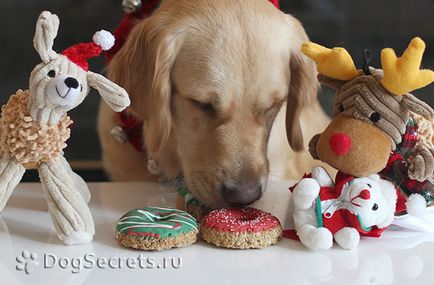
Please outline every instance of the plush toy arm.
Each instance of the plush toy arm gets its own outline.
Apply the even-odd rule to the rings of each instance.
[[[100,74],[94,73],[89,71],[87,77],[89,85],[97,90],[100,94],[103,99],[109,106],[112,109],[116,112],[120,112],[126,108],[130,105],[130,100],[128,94],[124,89]]]
[[[312,169],[312,178],[314,178],[318,183],[321,187],[334,187],[335,185],[334,181],[333,180],[325,168],[321,166],[317,166]]]
[[[358,231],[354,228],[349,227],[345,227],[337,231],[334,235],[335,240],[338,244],[338,245],[345,249],[350,250],[355,248],[358,246],[360,239],[360,235]]]
[[[69,171],[65,166],[65,162],[60,159],[51,162],[42,164],[39,169],[42,186],[47,198],[49,210],[53,222],[57,231],[58,237],[68,245],[87,243],[91,241],[95,232],[93,220],[90,211],[82,194],[77,189],[73,179],[70,175]]]
[[[320,186],[316,180],[312,178],[304,178],[298,182],[298,183],[294,188],[292,196],[294,205],[297,209],[303,209],[303,210],[311,208],[315,200],[318,196],[320,191]]]
[[[418,181],[422,182],[428,179],[432,179],[434,174],[434,159],[433,155],[434,153],[434,149],[430,149],[426,146],[421,144],[417,146],[409,160],[410,166],[409,164],[408,174],[410,178]]]

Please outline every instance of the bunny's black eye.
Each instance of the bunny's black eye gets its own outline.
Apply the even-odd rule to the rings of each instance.
[[[54,78],[56,76],[56,72],[54,70],[50,70],[47,74],[47,76],[51,77],[49,78]]]
[[[378,208],[378,204],[375,203],[372,208],[373,211],[377,211],[379,207]]]
[[[377,112],[375,112],[371,114],[370,119],[373,123],[377,123],[381,118],[380,114]]]

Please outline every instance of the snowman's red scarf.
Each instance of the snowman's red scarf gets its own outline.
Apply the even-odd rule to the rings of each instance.
[[[140,22],[141,20],[150,16],[158,6],[158,3],[162,0],[144,0],[142,3],[142,10],[131,14],[126,14],[114,32],[115,40],[115,46],[106,53],[107,59],[109,62],[120,49],[124,44],[129,34],[136,24]],[[143,141],[143,136],[142,121],[125,110],[119,114],[121,125],[127,136],[129,143],[131,143],[138,152],[145,152]],[[280,9],[279,0],[268,0],[273,4]]]

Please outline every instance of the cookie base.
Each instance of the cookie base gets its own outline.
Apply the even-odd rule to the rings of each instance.
[[[207,227],[207,226],[202,224],[201,229],[201,238],[207,242],[215,245],[218,247],[230,248],[235,249],[255,249],[264,248],[272,245],[277,243],[280,239],[282,235],[282,228],[279,226],[269,230],[257,232],[226,232]]]
[[[119,245],[121,245],[125,247],[149,251],[157,251],[169,249],[174,248],[185,247],[193,244],[197,242],[198,236],[198,232],[189,232],[191,233],[182,234],[176,237],[164,238],[142,237],[141,236],[129,235],[121,233],[116,233],[116,239]]]

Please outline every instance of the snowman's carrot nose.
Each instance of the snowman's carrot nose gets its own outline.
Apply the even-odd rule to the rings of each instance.
[[[370,191],[365,189],[366,190],[362,190],[359,194],[358,197],[365,200],[369,200],[370,198]]]

